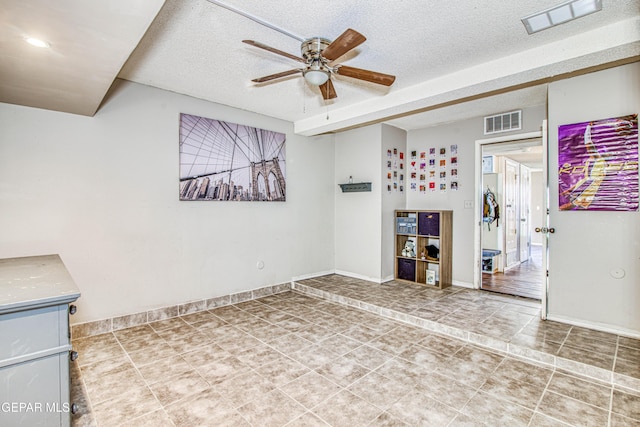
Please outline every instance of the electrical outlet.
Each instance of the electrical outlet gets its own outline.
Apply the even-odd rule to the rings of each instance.
[[[464,203],[464,208],[467,209],[472,209],[473,207],[473,200],[465,200]]]

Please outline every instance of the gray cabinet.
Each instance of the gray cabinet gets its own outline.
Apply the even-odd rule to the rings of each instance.
[[[69,360],[74,356],[70,343],[69,320],[70,304],[80,296],[78,289],[57,254],[44,256],[0,259],[0,406],[0,425],[5,426],[69,426],[73,405],[70,398]]]

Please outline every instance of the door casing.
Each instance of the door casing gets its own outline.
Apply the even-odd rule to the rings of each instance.
[[[545,213],[547,212],[548,198],[548,187],[547,183],[548,179],[547,140],[547,124],[544,119],[540,131],[530,132],[514,135],[505,136],[475,140],[475,183],[474,187],[476,191],[474,215],[474,280],[473,285],[474,289],[481,289],[482,281],[482,259],[481,236],[483,199],[482,176],[482,148],[484,145],[504,142],[513,142],[522,141],[530,139],[542,139],[543,155],[543,188],[545,192],[545,197],[543,197],[543,208]],[[546,273],[543,278],[543,290],[541,298],[541,317],[546,320],[547,312],[547,301],[548,287]],[[547,239],[543,238],[542,246],[543,256],[543,265],[547,266]],[[546,223],[540,226],[547,227]]]

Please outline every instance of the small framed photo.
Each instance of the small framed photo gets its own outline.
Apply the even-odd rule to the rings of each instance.
[[[429,285],[436,285],[436,276],[435,271],[427,269],[426,272],[426,284]]]
[[[490,155],[486,156],[482,156],[482,172],[485,173],[493,173],[494,171],[494,157]]]

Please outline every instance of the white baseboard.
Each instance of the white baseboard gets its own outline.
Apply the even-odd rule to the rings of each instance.
[[[455,280],[452,280],[452,285],[472,289],[474,289],[473,284],[473,283],[468,282],[464,282]]]
[[[547,316],[547,320],[555,321],[576,326],[609,333],[632,338],[640,339],[640,331],[631,330],[613,325],[603,324],[596,322],[591,322],[573,318],[548,314]]]
[[[291,281],[302,280],[316,278],[314,277],[319,277],[332,274],[336,274],[336,270],[327,270],[327,271],[312,273],[299,276],[296,276],[292,277]]]
[[[336,274],[359,279],[371,282],[377,283],[379,284],[383,282],[380,278],[375,278],[355,273],[338,270],[336,270],[335,273]]]
[[[381,283],[384,283],[395,280],[395,277],[393,275],[385,277],[381,281]]]

